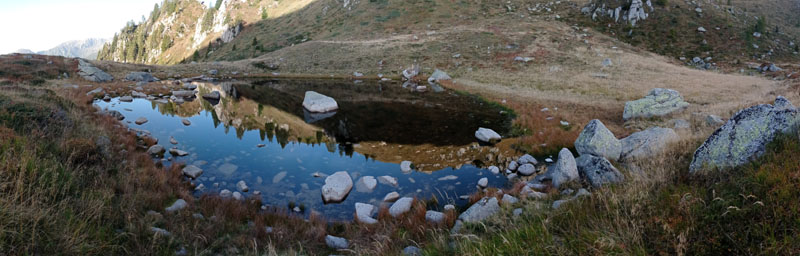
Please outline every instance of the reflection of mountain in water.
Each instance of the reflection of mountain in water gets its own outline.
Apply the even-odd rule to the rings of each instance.
[[[322,127],[339,142],[383,141],[388,143],[405,144],[464,145],[475,141],[474,132],[479,127],[491,128],[502,134],[508,131],[512,120],[497,107],[489,104],[475,97],[450,91],[418,93],[403,88],[398,84],[354,84],[337,81],[296,81],[274,80],[253,83],[248,85],[242,84],[234,85],[235,90],[245,99],[251,99],[264,105],[269,105],[307,120],[312,121],[314,125]],[[302,107],[303,98],[306,91],[315,91],[333,97],[339,103],[339,110],[333,115],[323,119],[318,116],[309,117]]]

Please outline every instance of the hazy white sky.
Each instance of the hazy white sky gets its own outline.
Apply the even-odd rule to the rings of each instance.
[[[29,49],[35,51],[47,50],[65,41],[92,38],[110,38],[124,26],[127,21],[133,20],[137,22],[141,20],[142,15],[148,16],[156,3],[160,4],[161,0],[0,0],[0,50],[0,54],[10,53],[19,49]]]

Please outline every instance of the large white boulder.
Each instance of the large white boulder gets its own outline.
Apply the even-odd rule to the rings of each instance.
[[[312,91],[306,91],[303,103],[303,107],[310,112],[315,113],[322,113],[334,111],[338,109],[338,105],[336,101],[332,98],[322,94]]]
[[[498,133],[491,129],[480,127],[475,133],[475,137],[479,140],[483,142],[490,143],[495,143],[499,142],[502,138],[501,137]]]
[[[334,202],[334,203],[343,201],[349,193],[353,186],[352,178],[348,173],[344,171],[340,171],[333,174],[329,176],[325,179],[325,183],[322,188],[322,193],[323,199],[325,203]]]

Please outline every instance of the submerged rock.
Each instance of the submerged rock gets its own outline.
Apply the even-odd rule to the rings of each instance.
[[[601,187],[606,184],[613,184],[623,182],[624,177],[607,159],[591,155],[582,155],[576,159],[578,170],[581,176],[590,184],[594,187],[597,188]]]
[[[500,141],[502,139],[500,135],[496,132],[490,129],[486,128],[479,128],[475,133],[475,137],[479,140],[483,142],[490,143],[496,143]]]
[[[315,113],[322,113],[334,111],[338,109],[338,105],[336,101],[332,98],[322,94],[312,91],[306,91],[303,103],[303,107],[310,112]]]
[[[355,185],[358,192],[367,193],[371,192],[376,188],[377,184],[377,180],[372,176],[362,176]]]
[[[592,155],[599,156],[614,160],[619,159],[621,150],[621,142],[616,138],[612,132],[608,130],[600,120],[594,119],[588,123],[575,142],[575,147],[580,155]]]
[[[329,176],[325,179],[325,184],[322,188],[322,193],[323,199],[325,203],[334,202],[342,202],[349,193],[353,186],[352,178],[348,173],[344,171],[340,171],[333,174]]]
[[[664,116],[687,108],[689,105],[677,91],[669,89],[655,88],[648,95],[641,99],[628,102],[625,105],[623,116],[623,120],[629,120],[635,118],[648,118],[658,116]]]
[[[475,203],[459,216],[458,219],[467,222],[478,222],[483,220],[493,215],[499,211],[500,207],[498,201],[495,197],[490,197],[488,198],[484,198]]]
[[[398,182],[396,178],[395,177],[387,176],[380,176],[376,179],[382,184],[394,186],[398,186]]]
[[[723,125],[712,134],[696,151],[690,166],[690,173],[695,173],[704,169],[727,169],[747,163],[765,153],[767,144],[780,134],[796,131],[800,118],[800,114],[789,101],[782,96],[778,96],[773,105],[765,104],[753,106],[739,111]]]

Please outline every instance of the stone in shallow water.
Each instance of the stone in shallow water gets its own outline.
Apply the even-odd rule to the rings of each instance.
[[[393,202],[397,200],[400,196],[398,192],[390,192],[384,197],[383,201],[386,202]]]
[[[322,188],[322,193],[323,199],[325,203],[334,202],[342,202],[349,193],[353,186],[352,178],[348,173],[344,171],[340,171],[333,174],[325,179],[325,184]]]
[[[375,211],[376,207],[370,204],[358,203],[355,204],[356,212],[356,218],[360,223],[369,224],[376,224],[377,220],[373,218],[372,217],[372,216]]]
[[[191,125],[191,121],[190,121],[187,119],[182,119],[182,121],[183,125],[187,126]]]
[[[221,165],[218,169],[219,172],[227,176],[229,176],[233,174],[238,168],[238,166],[228,163],[224,163],[226,164]]]
[[[141,117],[135,120],[135,124],[140,125],[141,125],[148,122],[148,119],[144,117]]]
[[[272,181],[274,185],[275,184],[279,183],[287,174],[287,172],[285,171],[281,171],[283,172],[280,172],[274,176]]]
[[[379,178],[378,176],[378,181],[382,184],[394,186],[398,186],[398,182],[396,178],[389,176],[380,176]]]
[[[412,162],[408,161],[402,161],[400,165],[402,173],[410,173],[412,170]]]
[[[322,113],[334,111],[338,109],[338,105],[336,101],[332,98],[328,96],[312,91],[306,91],[303,103],[303,107],[310,112],[315,113]]]
[[[149,148],[148,148],[147,152],[148,154],[156,156],[161,155],[166,151],[164,147],[160,145],[154,145]]]
[[[479,179],[478,183],[477,183],[479,187],[484,188],[486,188],[488,185],[488,178],[484,177],[484,178]]]
[[[187,156],[189,153],[185,151],[174,148],[173,148],[169,150],[170,154],[174,156]]]
[[[238,190],[242,192],[247,192],[249,191],[249,187],[247,185],[245,181],[242,180],[238,182],[237,185],[236,184]]]
[[[201,174],[202,176],[203,171],[202,169],[194,165],[189,165],[185,167],[182,170],[183,175],[187,176],[193,179],[197,179]]]

